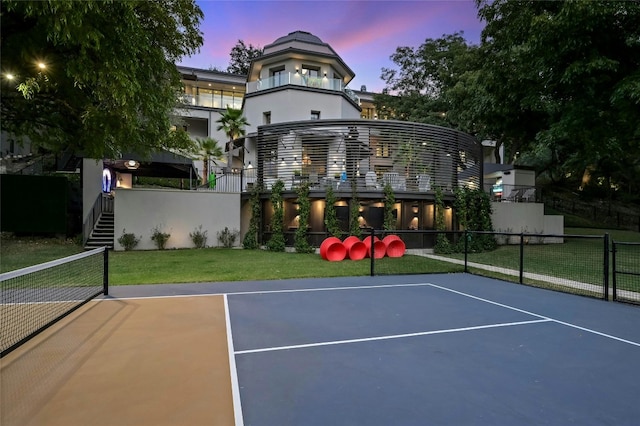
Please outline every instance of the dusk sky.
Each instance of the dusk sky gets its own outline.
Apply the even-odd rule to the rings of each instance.
[[[381,68],[394,66],[389,58],[399,46],[417,47],[428,38],[435,38],[461,31],[470,43],[478,44],[483,25],[478,19],[474,2],[469,0],[369,1],[344,0],[338,1],[276,1],[272,0],[252,1],[197,0],[205,16],[200,28],[204,35],[204,44],[197,55],[185,58],[180,64],[184,66],[207,69],[211,67],[227,70],[230,49],[240,40],[258,47],[262,47],[291,32],[299,30],[310,32],[329,44],[357,75],[348,86],[358,91],[363,84],[370,91],[380,92],[385,84],[380,78]]]

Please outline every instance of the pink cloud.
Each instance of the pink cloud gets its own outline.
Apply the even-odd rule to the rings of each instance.
[[[228,63],[230,50],[239,39],[256,46],[262,47],[293,31],[300,30],[310,32],[332,46],[357,75],[356,79],[372,87],[383,84],[379,81],[380,68],[391,66],[389,57],[399,45],[417,47],[428,38],[436,38],[459,31],[464,31],[467,38],[474,42],[478,41],[482,25],[477,18],[474,4],[471,0],[457,1],[303,1],[211,1],[199,0],[199,4],[205,13],[204,21],[201,26],[206,41],[200,53],[182,61],[182,65],[207,68],[212,65],[225,69]]]

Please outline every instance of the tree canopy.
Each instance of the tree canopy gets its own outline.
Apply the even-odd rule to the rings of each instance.
[[[486,22],[479,47],[468,44],[460,33],[427,40],[417,48],[399,47],[391,57],[398,69],[381,69],[388,91],[399,96],[381,95],[375,97],[379,113],[396,119],[417,121],[453,127],[474,134],[480,139],[492,139],[505,146],[505,160],[536,167],[537,171],[554,180],[581,178],[586,169],[605,187],[637,191],[640,170],[640,2],[608,1],[542,1],[476,0],[479,17]]]
[[[230,52],[230,62],[226,72],[237,74],[247,75],[252,61],[253,60],[259,57],[263,54],[263,49],[252,44],[246,45],[243,40],[239,40]]]
[[[56,151],[71,149],[96,158],[115,157],[120,153],[133,151],[143,154],[163,148],[187,148],[190,141],[184,130],[170,131],[175,123],[173,114],[181,88],[181,78],[174,64],[183,57],[195,53],[203,43],[199,26],[203,13],[194,0],[132,1],[83,1],[63,0],[27,1],[3,0],[1,4],[2,130],[16,137],[28,138],[33,145]]]

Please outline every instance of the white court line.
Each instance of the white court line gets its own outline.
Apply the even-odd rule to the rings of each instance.
[[[227,341],[229,356],[229,361],[232,395],[234,412],[235,426],[244,426],[239,387],[235,358],[235,354],[232,334],[227,295],[224,295],[224,304]]]
[[[315,288],[301,288],[293,289],[271,290],[260,290],[240,292],[203,293],[197,294],[163,295],[165,296],[144,296],[122,297],[114,297],[99,299],[95,299],[99,301],[122,300],[162,299],[167,298],[208,297],[226,295],[230,296],[235,295],[252,295],[269,294],[288,293],[311,292],[346,290],[376,289],[383,288],[408,287],[426,287],[433,286],[429,283],[406,283],[404,284],[392,284],[368,286],[353,286],[337,287]]]
[[[421,336],[451,333],[476,330],[514,326],[547,322],[551,320],[545,319],[536,320],[495,324],[461,328],[429,331],[404,334],[373,337],[323,342],[295,345],[256,349],[245,350],[234,352],[237,355],[287,350],[336,345],[357,343],[405,338]]]
[[[640,343],[628,340],[587,328],[548,317],[500,303],[475,296],[466,293],[440,286],[431,283],[430,286],[467,297],[502,307],[519,312],[524,313],[559,324],[578,329],[586,332],[594,334],[617,341],[640,347]]]
[[[406,284],[394,284],[370,286],[358,286],[298,289],[270,290],[242,292],[218,293],[187,295],[154,296],[146,297],[133,297],[102,299],[93,299],[98,301],[152,299],[161,298],[186,297],[206,297],[222,295],[237,295],[260,294],[285,293],[308,292],[343,290],[366,289],[405,287],[432,287],[454,293],[508,309],[523,313],[560,324],[614,340],[640,347],[640,343],[634,342],[573,324],[565,322],[511,306],[479,297],[466,293],[444,287],[431,283],[408,283]]]

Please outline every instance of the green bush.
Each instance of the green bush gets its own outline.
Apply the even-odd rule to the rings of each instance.
[[[206,247],[207,237],[208,230],[202,231],[202,225],[199,225],[199,227],[189,234],[191,239],[193,243],[196,248],[204,248]]]
[[[267,248],[271,251],[281,252],[285,251],[284,224],[284,209],[283,205],[282,192],[284,188],[284,181],[278,180],[272,187],[271,200],[274,211],[271,223],[272,235],[270,239],[267,243]]]
[[[160,230],[160,227],[157,226],[152,229],[151,241],[152,240],[156,246],[158,250],[164,250],[167,242],[171,235],[169,233],[165,233]]]
[[[244,237],[242,245],[246,249],[257,249],[259,246],[258,241],[258,237],[260,226],[260,222],[262,214],[262,210],[260,197],[261,187],[260,185],[255,185],[251,194],[250,204],[252,213],[248,230]]]
[[[140,240],[135,234],[131,233],[126,233],[126,229],[123,229],[123,233],[117,240],[119,244],[123,247],[125,251],[129,251],[136,247]]]
[[[218,243],[225,248],[231,248],[234,246],[239,234],[238,230],[229,230],[228,227],[225,227],[224,230],[218,232],[217,235]]]

